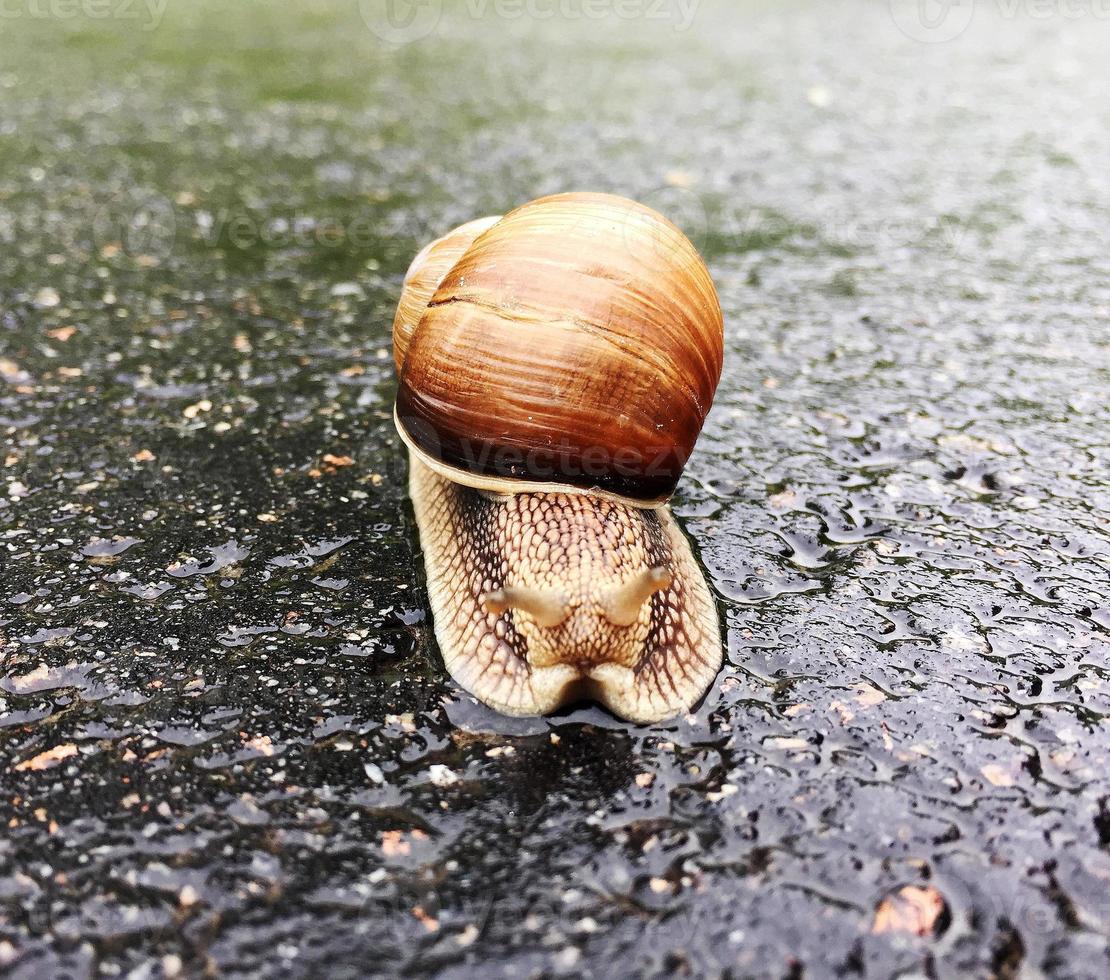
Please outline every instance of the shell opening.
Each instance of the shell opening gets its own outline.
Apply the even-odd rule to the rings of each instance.
[[[664,566],[657,566],[643,571],[621,586],[611,591],[601,604],[607,619],[615,625],[625,627],[632,625],[638,618],[643,603],[655,592],[668,588],[673,583],[673,574]]]

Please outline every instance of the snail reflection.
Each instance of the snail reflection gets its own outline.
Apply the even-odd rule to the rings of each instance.
[[[722,656],[718,621],[711,593],[682,533],[666,506],[701,429],[720,376],[723,354],[723,318],[710,274],[693,246],[675,226],[649,208],[607,194],[563,194],[534,201],[502,217],[483,218],[461,226],[420,251],[407,273],[392,333],[399,381],[395,418],[410,455],[410,490],[424,554],[435,632],[448,670],[460,684],[491,706],[508,714],[539,714],[588,696],[632,721],[649,722],[673,716],[697,702],[719,670]]]

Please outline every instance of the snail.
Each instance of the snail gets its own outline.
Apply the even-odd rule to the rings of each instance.
[[[639,724],[663,720],[690,708],[705,693],[722,664],[720,629],[713,596],[667,504],[701,429],[722,373],[723,318],[712,278],[695,248],[675,225],[645,206],[606,194],[574,193],[540,198],[505,215],[469,221],[428,245],[414,259],[405,277],[393,328],[393,351],[399,379],[394,422],[410,456],[409,489],[422,547],[434,630],[446,667],[456,682],[493,708],[512,715],[543,714],[584,697],[599,701],[614,713]]]

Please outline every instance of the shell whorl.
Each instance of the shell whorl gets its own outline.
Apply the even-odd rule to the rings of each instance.
[[[506,492],[535,488],[607,493],[639,506],[651,506],[670,497],[698,437],[721,373],[724,343],[721,311],[711,277],[696,250],[677,227],[652,210],[622,198],[600,194],[562,194],[531,202],[498,219],[486,218],[460,227],[422,252],[410,271],[395,326],[395,355],[400,373],[396,412],[399,429],[411,449],[456,482]]]

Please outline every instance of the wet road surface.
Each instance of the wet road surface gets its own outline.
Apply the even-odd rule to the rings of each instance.
[[[678,4],[597,21],[568,6],[551,19],[467,3],[426,6],[403,38],[366,3],[139,6],[104,17],[21,14],[0,33],[0,544],[0,969],[16,977],[254,975],[608,975],[1105,977],[1110,894],[1110,623],[1109,444],[1110,24],[1093,4],[1076,16],[977,2],[971,24],[926,25],[901,3],[717,4],[705,0],[685,26]],[[538,721],[499,718],[448,683],[432,639],[402,455],[389,418],[395,388],[388,333],[405,265],[425,240],[464,220],[571,187],[638,197],[678,220],[708,259],[726,311],[726,369],[716,403],[673,505],[719,596],[727,664],[701,709],[676,723],[638,729],[588,707]]]

